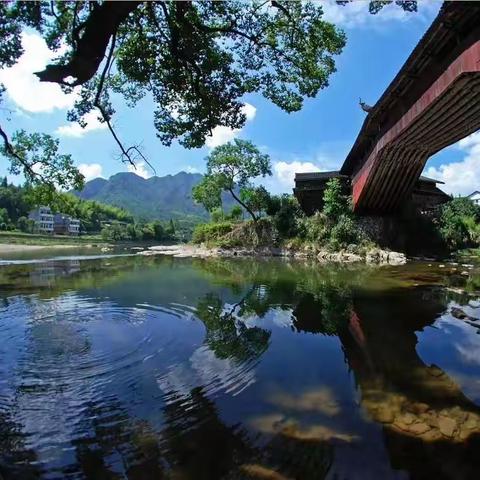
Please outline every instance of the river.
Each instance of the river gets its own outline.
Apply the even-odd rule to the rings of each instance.
[[[217,479],[464,479],[477,478],[480,468],[480,274],[475,264],[410,263],[403,267],[322,266],[314,262],[242,259],[197,259],[133,256],[118,256],[45,258],[0,266],[0,472],[4,479]]]

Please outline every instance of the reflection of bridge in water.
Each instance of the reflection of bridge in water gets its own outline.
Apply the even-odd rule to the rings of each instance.
[[[460,387],[449,375],[435,365],[426,365],[416,351],[417,338],[416,333],[432,323],[444,311],[444,304],[429,301],[422,304],[418,302],[418,293],[413,292],[409,296],[393,294],[378,304],[378,297],[374,300],[368,297],[356,299],[348,327],[340,336],[347,360],[352,370],[361,395],[361,404],[370,418],[383,425],[386,444],[393,467],[415,472],[423,472],[414,478],[448,478],[465,479],[474,478],[480,467],[478,453],[480,446],[480,408],[465,396]]]

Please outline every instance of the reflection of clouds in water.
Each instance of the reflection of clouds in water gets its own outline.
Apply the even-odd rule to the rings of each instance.
[[[439,318],[434,326],[441,328],[444,333],[455,336],[454,347],[464,363],[470,365],[480,366],[480,335],[475,334],[479,331],[474,326],[467,323],[462,320],[456,318],[449,314]],[[473,309],[464,306],[460,306],[452,302],[449,306],[449,311],[452,307],[459,308],[468,315],[473,315]],[[479,315],[478,312],[474,314]]]
[[[78,431],[87,431],[85,415],[89,409],[102,405],[110,385],[120,388],[125,383],[132,382],[139,370],[131,369],[145,356],[154,354],[153,347],[147,346],[150,338],[147,331],[136,327],[149,319],[150,311],[140,308],[126,308],[109,301],[99,302],[70,292],[52,299],[40,299],[35,294],[19,303],[16,318],[10,316],[10,331],[3,333],[9,337],[19,352],[15,355],[9,354],[10,384],[2,390],[2,407],[16,404],[15,419],[23,432],[28,432],[26,446],[34,449],[40,463],[62,464],[68,451],[72,440],[78,436]],[[102,419],[96,418],[97,425]]]
[[[464,338],[464,343],[460,343],[456,342],[454,345],[456,349],[462,358],[465,363],[472,365],[480,366],[480,336],[476,335],[478,336],[473,337],[469,336]]]
[[[283,309],[279,307],[275,307],[271,306],[265,317],[261,318],[254,314],[242,316],[242,323],[249,328],[257,327],[264,328],[269,328],[270,326],[274,326],[282,328],[291,328],[294,320],[292,313],[292,309]]]
[[[480,380],[476,374],[469,375],[457,370],[449,373],[453,376],[460,386],[462,391],[467,397],[478,405],[480,405]]]
[[[443,334],[449,337],[449,346],[456,354],[458,365],[452,366],[446,369],[448,373],[459,385],[465,395],[473,401],[478,402],[480,399],[480,382],[477,372],[480,365],[480,335],[477,334],[478,330],[473,326],[460,319],[456,318],[449,313],[447,313],[437,319],[435,323],[435,327],[439,328]],[[479,312],[477,306],[478,302],[470,301],[468,306],[463,305],[461,306],[454,302],[449,303],[447,312],[450,312],[452,308],[459,308],[468,315],[479,317]],[[472,373],[462,372],[462,365],[469,366],[469,369],[475,369]]]
[[[227,358],[218,358],[213,351],[206,346],[201,346],[195,350],[189,359],[189,363],[179,364],[172,366],[168,372],[163,376],[157,379],[158,386],[165,394],[174,393],[186,398],[194,387],[203,387],[207,394],[211,395],[222,391],[236,396],[249,386],[255,382],[255,371],[251,369],[249,363],[239,363]]]
[[[73,325],[68,323],[42,322],[33,325],[28,334],[29,342],[25,357],[16,365],[19,371],[15,403],[18,410],[16,419],[22,427],[22,431],[29,432],[27,444],[31,443],[40,462],[58,462],[65,454],[65,446],[74,438],[78,423],[82,421],[81,410],[95,398],[95,387],[88,382],[78,382],[72,375],[73,365],[80,361],[83,356],[88,353],[90,348],[88,339],[85,334]]]
[[[272,318],[273,322],[276,326],[286,328],[286,327],[290,328],[293,324],[293,315],[291,309],[284,310],[277,307],[272,313]]]
[[[248,423],[253,429],[265,434],[278,434],[299,440],[308,440],[323,441],[340,440],[346,442],[352,442],[360,439],[358,436],[351,433],[339,431],[331,427],[316,423],[303,424],[295,418],[288,417],[281,413],[273,413],[251,418]]]
[[[315,389],[308,390],[296,395],[281,391],[275,393],[269,397],[269,402],[278,407],[285,409],[303,412],[317,412],[329,416],[333,416],[339,414],[341,410],[340,406],[331,389],[325,386],[322,386]]]

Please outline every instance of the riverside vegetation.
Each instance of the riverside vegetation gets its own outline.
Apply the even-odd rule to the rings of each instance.
[[[83,200],[72,194],[32,185],[27,183],[23,186],[8,184],[7,179],[3,178],[0,184],[0,223],[1,238],[7,243],[42,244],[56,243],[56,238],[44,235],[33,235],[34,229],[34,222],[28,218],[29,212],[38,205],[48,205],[54,213],[62,212],[80,220],[82,240],[100,240],[99,233],[102,240],[111,242],[122,241],[157,241],[172,240],[176,238],[177,232],[176,226],[173,220],[163,222],[159,220],[148,222],[137,219],[129,212],[124,209],[91,200]],[[184,234],[180,229],[179,235]]]
[[[320,251],[334,252],[345,251],[356,259],[378,249],[374,239],[368,234],[353,211],[350,197],[345,194],[339,180],[334,178],[328,182],[324,194],[322,210],[309,217],[305,215],[293,195],[271,195],[263,186],[254,186],[252,182],[255,178],[271,175],[270,159],[249,142],[237,139],[232,143],[215,148],[207,158],[207,173],[203,179],[193,190],[193,198],[211,212],[210,222],[197,225],[193,233],[192,243],[229,249],[240,247],[252,248],[277,247],[292,251],[316,254]],[[444,254],[461,249],[478,247],[480,243],[480,207],[467,198],[454,198],[433,215],[427,216],[414,212],[416,233],[426,233],[433,245],[440,245],[440,251]],[[222,208],[222,196],[223,192],[229,192],[238,205],[225,213]],[[245,221],[244,213],[251,217]]]

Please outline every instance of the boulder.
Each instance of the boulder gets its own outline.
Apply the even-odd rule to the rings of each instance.
[[[420,422],[409,426],[409,431],[412,433],[416,435],[420,435],[424,434],[428,431],[430,430],[430,425],[429,427],[426,423]]]
[[[442,435],[451,438],[454,434],[457,427],[457,424],[454,419],[447,417],[443,416],[439,416],[438,419],[438,426]]]
[[[388,263],[391,265],[402,265],[406,264],[407,260],[405,255],[403,253],[397,252],[389,252],[388,257]]]

